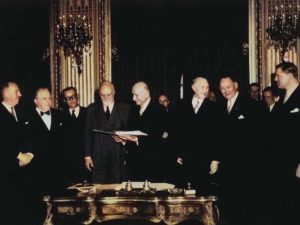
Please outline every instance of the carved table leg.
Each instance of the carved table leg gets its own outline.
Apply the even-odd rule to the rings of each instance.
[[[213,202],[205,202],[203,206],[203,215],[201,221],[203,224],[204,225],[217,225],[218,223],[218,209],[216,205],[215,206]]]
[[[44,221],[43,225],[53,225],[53,221],[52,220],[53,214],[51,210],[52,210],[52,204],[50,202],[50,196],[45,196],[43,200],[46,202],[47,208],[47,212],[46,217]]]

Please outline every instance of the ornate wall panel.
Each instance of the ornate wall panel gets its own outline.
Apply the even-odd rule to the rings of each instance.
[[[273,45],[272,47],[268,39],[268,35],[266,31],[272,21],[274,13],[276,13],[276,7],[277,9],[277,13],[282,13],[287,15],[288,10],[293,11],[298,10],[299,0],[249,0],[249,2],[254,1],[256,6],[252,5],[257,12],[256,19],[256,23],[257,41],[258,41],[256,57],[258,65],[257,66],[257,73],[259,76],[259,81],[262,88],[272,85],[271,84],[273,76],[272,75],[275,71],[275,65],[282,61],[280,54],[280,50],[276,50]],[[284,60],[292,62],[299,66],[299,49],[299,41],[298,39],[296,47],[288,50],[285,55]],[[249,20],[249,26],[251,26],[251,22]]]
[[[58,105],[58,98],[61,91],[68,86],[73,86],[77,88],[80,96],[80,103],[82,106],[86,106],[94,101],[94,92],[98,87],[101,80],[111,80],[111,53],[110,10],[110,0],[56,0],[52,2],[50,23],[51,25],[50,41],[51,57],[51,82],[54,101],[56,106]],[[83,52],[82,59],[82,63],[80,67],[78,67],[73,56],[65,56],[63,47],[57,49],[57,35],[59,32],[58,27],[66,26],[75,18],[81,18],[82,24],[85,24],[85,30],[92,35],[92,39],[90,43],[90,48],[86,48]]]

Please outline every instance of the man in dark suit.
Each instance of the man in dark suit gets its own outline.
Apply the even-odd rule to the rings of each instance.
[[[220,79],[220,89],[225,101],[221,101],[219,104],[221,116],[220,137],[220,148],[222,148],[222,168],[224,183],[224,191],[223,195],[224,201],[224,207],[222,208],[230,223],[234,224],[239,223],[244,219],[249,219],[251,210],[254,205],[255,194],[257,189],[255,177],[259,176],[257,173],[257,156],[259,151],[260,145],[259,141],[260,123],[259,119],[261,110],[257,108],[258,104],[248,97],[239,92],[237,81],[232,77],[226,76]],[[250,215],[253,217],[256,215]]]
[[[296,216],[300,206],[300,165],[299,167],[300,159],[300,145],[298,140],[299,138],[300,114],[300,88],[298,80],[298,70],[297,66],[289,62],[283,62],[277,65],[276,64],[275,79],[279,88],[285,91],[284,96],[279,101],[279,114],[277,122],[278,126],[277,130],[276,145],[278,146],[277,159],[277,170],[273,172],[277,174],[276,190],[278,190],[277,195],[279,198],[278,209],[281,210],[279,222],[289,224],[297,224],[299,221]]]
[[[121,137],[135,143],[127,143],[128,148],[127,162],[127,166],[129,173],[129,177],[130,179],[142,181],[147,179],[151,181],[160,181],[164,179],[166,175],[163,165],[165,157],[164,150],[162,147],[163,134],[165,130],[166,113],[162,105],[161,105],[151,98],[149,88],[147,84],[143,82],[138,82],[132,86],[133,101],[137,104],[132,109],[129,119],[128,126],[130,130],[139,130],[148,134],[148,136],[141,136]]]
[[[191,101],[183,101],[178,108],[176,114],[176,124],[174,132],[176,133],[175,138],[176,143],[173,150],[178,149],[179,153],[178,163],[183,165],[185,173],[185,183],[190,182],[193,187],[196,188],[199,194],[208,195],[209,193],[209,174],[214,174],[217,170],[220,159],[220,155],[216,152],[218,147],[215,143],[217,142],[217,136],[218,128],[217,130],[218,115],[215,103],[211,101],[207,98],[209,90],[209,85],[207,79],[202,77],[198,77],[193,80],[192,88],[194,92],[194,95]]]
[[[265,107],[269,113],[270,114],[272,115],[275,114],[278,109],[278,105],[275,100],[275,92],[274,88],[270,87],[265,87],[263,91],[263,101],[265,105]]]
[[[37,191],[41,195],[49,194],[58,190],[66,183],[63,179],[66,170],[62,169],[65,167],[64,155],[62,147],[62,136],[63,118],[60,111],[51,107],[52,103],[50,91],[46,88],[39,88],[36,92],[34,102],[36,106],[32,111],[29,123],[30,125],[30,133],[31,137],[30,139],[34,155],[31,165],[32,175],[35,176],[35,184]]]
[[[0,218],[1,222],[5,223],[9,221],[12,222],[15,217],[21,216],[20,213],[26,208],[23,208],[24,195],[22,195],[22,190],[27,188],[23,186],[22,173],[23,172],[20,167],[27,165],[31,160],[33,155],[29,152],[30,150],[26,138],[26,127],[29,123],[25,119],[23,110],[21,110],[18,104],[21,96],[20,90],[17,84],[13,82],[7,82],[1,87],[2,101],[0,105],[0,140],[1,146],[0,157],[1,161],[0,166]]]
[[[66,169],[68,170],[66,179],[68,183],[76,183],[81,182],[85,180],[89,180],[84,165],[84,132],[86,119],[87,109],[79,105],[79,98],[76,87],[66,87],[62,92],[64,102],[66,105],[66,109],[63,110],[64,116],[64,127],[63,138],[65,155],[65,159],[68,160],[68,166]]]
[[[94,129],[111,132],[121,130],[127,130],[127,123],[129,112],[129,107],[127,104],[116,102],[114,98],[115,94],[115,90],[113,84],[106,81],[100,84],[99,90],[100,102],[96,102],[88,106],[84,141],[85,143],[85,165],[88,170],[92,172],[92,180],[96,183],[119,183],[123,181],[124,177],[124,164],[125,150],[123,142],[120,138],[108,134],[95,132]]]

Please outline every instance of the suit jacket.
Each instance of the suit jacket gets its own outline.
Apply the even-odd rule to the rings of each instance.
[[[176,125],[174,132],[176,133],[175,138],[175,143],[174,147],[180,151],[179,156],[183,158],[185,164],[189,164],[194,167],[202,163],[206,164],[208,166],[211,160],[220,160],[220,153],[218,153],[218,148],[216,144],[218,140],[218,113],[217,108],[215,103],[206,98],[203,102],[196,114],[195,114],[193,106],[191,101],[185,101],[181,103],[177,110],[176,115]]]
[[[281,170],[285,175],[289,174],[289,176],[295,176],[295,171],[300,160],[300,155],[299,151],[300,147],[299,138],[300,114],[300,87],[299,85],[284,104],[283,101],[283,97],[279,102],[279,106],[277,120],[278,127],[277,128],[277,138],[275,138],[278,148],[278,160],[280,161],[279,165],[282,166]]]
[[[221,116],[220,137],[220,147],[222,150],[222,157],[226,167],[234,170],[235,172],[238,167],[241,174],[247,174],[243,171],[248,171],[253,170],[260,150],[261,130],[260,125],[261,127],[262,110],[260,109],[258,104],[248,97],[239,93],[239,94],[229,114],[227,111],[227,99],[219,104]]]
[[[4,179],[4,180],[16,178],[16,174],[20,168],[18,162],[17,157],[20,152],[24,151],[25,152],[29,151],[29,147],[27,141],[27,134],[26,129],[28,122],[24,113],[19,106],[15,106],[15,110],[18,120],[17,122],[10,112],[6,109],[2,103],[0,103],[0,141],[1,145],[0,158],[1,162],[0,163],[0,179]]]
[[[66,154],[65,156],[70,162],[71,166],[78,166],[83,165],[84,151],[84,132],[86,120],[87,110],[88,109],[84,107],[80,107],[79,113],[77,118],[72,118],[71,113],[70,115],[69,109],[63,111],[64,116],[63,137]]]
[[[138,144],[126,142],[129,149],[127,157],[128,167],[130,171],[132,179],[154,179],[158,180],[160,178],[159,175],[163,175],[162,170],[162,161],[164,157],[163,140],[162,136],[165,130],[166,122],[166,112],[163,107],[163,106],[155,102],[151,99],[150,103],[145,110],[142,115],[139,114],[140,106],[134,106],[130,114],[128,124],[129,130],[139,130],[148,134],[148,136],[139,136]]]
[[[30,133],[30,141],[34,157],[32,161],[28,167],[37,178],[37,182],[47,188],[47,184],[54,182],[58,184],[62,182],[63,166],[63,149],[62,140],[63,122],[63,118],[61,113],[59,110],[51,108],[51,126],[49,130],[39,114],[38,113],[35,108],[31,112],[29,121]],[[42,192],[45,190],[41,190]]]
[[[119,154],[120,162],[109,162],[109,158],[107,163],[115,164],[118,163],[122,163],[124,151],[124,147],[121,143],[117,143],[112,139],[111,135],[98,133],[92,130],[95,129],[107,131],[126,130],[129,112],[129,107],[127,104],[115,102],[114,106],[111,113],[109,120],[106,119],[102,103],[98,102],[92,104],[88,106],[87,113],[86,125],[85,129],[84,142],[85,156],[91,156],[93,160],[95,170],[101,166],[100,162],[103,158],[105,152],[110,151]]]

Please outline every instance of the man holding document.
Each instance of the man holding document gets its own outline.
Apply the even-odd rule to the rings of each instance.
[[[128,124],[129,130],[145,132],[148,136],[138,135],[121,135],[121,139],[127,140],[126,145],[128,148],[127,160],[128,178],[132,180],[142,181],[146,179],[155,182],[164,180],[166,174],[164,174],[163,165],[165,157],[162,147],[162,137],[165,130],[166,113],[163,107],[155,101],[151,99],[149,88],[147,84],[143,82],[138,82],[132,87],[133,100],[137,106],[133,108],[130,114]]]
[[[114,98],[115,94],[115,90],[113,84],[110,82],[106,81],[101,83],[99,89],[100,102],[95,102],[88,107],[86,124],[84,138],[85,156],[84,160],[85,166],[92,174],[92,181],[95,183],[121,183],[124,178],[124,154],[125,156],[124,140],[120,139],[114,132],[118,130],[126,130],[129,111],[129,107],[127,104],[116,102]]]

